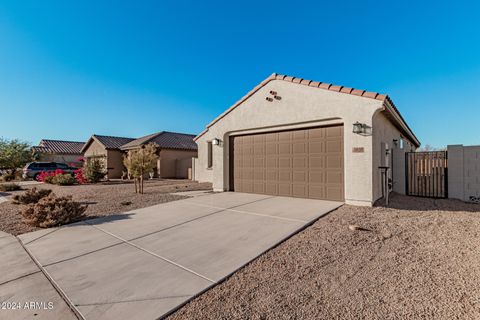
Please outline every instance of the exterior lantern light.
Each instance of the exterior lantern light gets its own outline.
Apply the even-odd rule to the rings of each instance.
[[[212,144],[215,145],[219,145],[220,144],[220,140],[218,138],[214,138],[212,141]]]
[[[371,130],[372,128],[366,124],[362,123],[359,123],[358,121],[353,124],[353,133],[363,135],[371,135]]]
[[[362,133],[364,129],[363,128],[363,124],[362,124],[357,121],[357,122],[353,124],[353,133],[360,134]]]

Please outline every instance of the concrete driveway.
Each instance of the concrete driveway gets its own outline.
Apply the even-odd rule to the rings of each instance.
[[[282,241],[323,215],[339,207],[343,203],[335,202],[238,193],[217,193],[171,202],[112,216],[95,219],[55,229],[47,229],[21,235],[20,240],[57,287],[61,289],[68,302],[86,319],[154,319],[165,315],[228,276],[259,255]]]

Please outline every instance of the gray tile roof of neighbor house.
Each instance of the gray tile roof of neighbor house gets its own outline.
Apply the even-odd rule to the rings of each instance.
[[[38,146],[31,147],[34,152],[45,153],[68,154],[81,154],[83,146],[84,146],[85,142],[67,141],[60,140],[56,140],[42,139]]]
[[[167,149],[197,150],[197,145],[193,139],[196,135],[188,134],[171,132],[165,131],[160,132],[156,133],[139,138],[124,145],[119,149],[126,150],[138,148],[148,143],[153,143],[157,144],[160,148]]]
[[[95,138],[107,149],[118,149],[122,146],[130,142],[135,140],[134,138],[120,137],[110,136],[96,135],[91,136]]]

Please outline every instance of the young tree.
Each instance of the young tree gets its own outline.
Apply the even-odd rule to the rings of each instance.
[[[128,171],[134,178],[135,188],[135,192],[142,194],[144,193],[144,176],[150,172],[155,168],[157,159],[158,158],[156,153],[157,149],[157,145],[153,143],[150,143],[139,149],[135,150],[130,150],[124,158],[124,164]]]
[[[96,183],[103,179],[107,173],[105,166],[105,161],[101,157],[93,156],[86,161],[84,170],[83,174],[87,181],[91,183]]]
[[[32,161],[32,154],[30,145],[28,143],[18,140],[19,139],[7,140],[0,137],[0,169],[10,170],[10,174],[14,174],[17,169],[24,166],[28,162]]]

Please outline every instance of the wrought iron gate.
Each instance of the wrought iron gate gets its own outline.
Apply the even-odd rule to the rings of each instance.
[[[406,194],[412,196],[439,198],[448,198],[448,159],[446,151],[434,151],[432,152],[410,152],[406,153]]]

